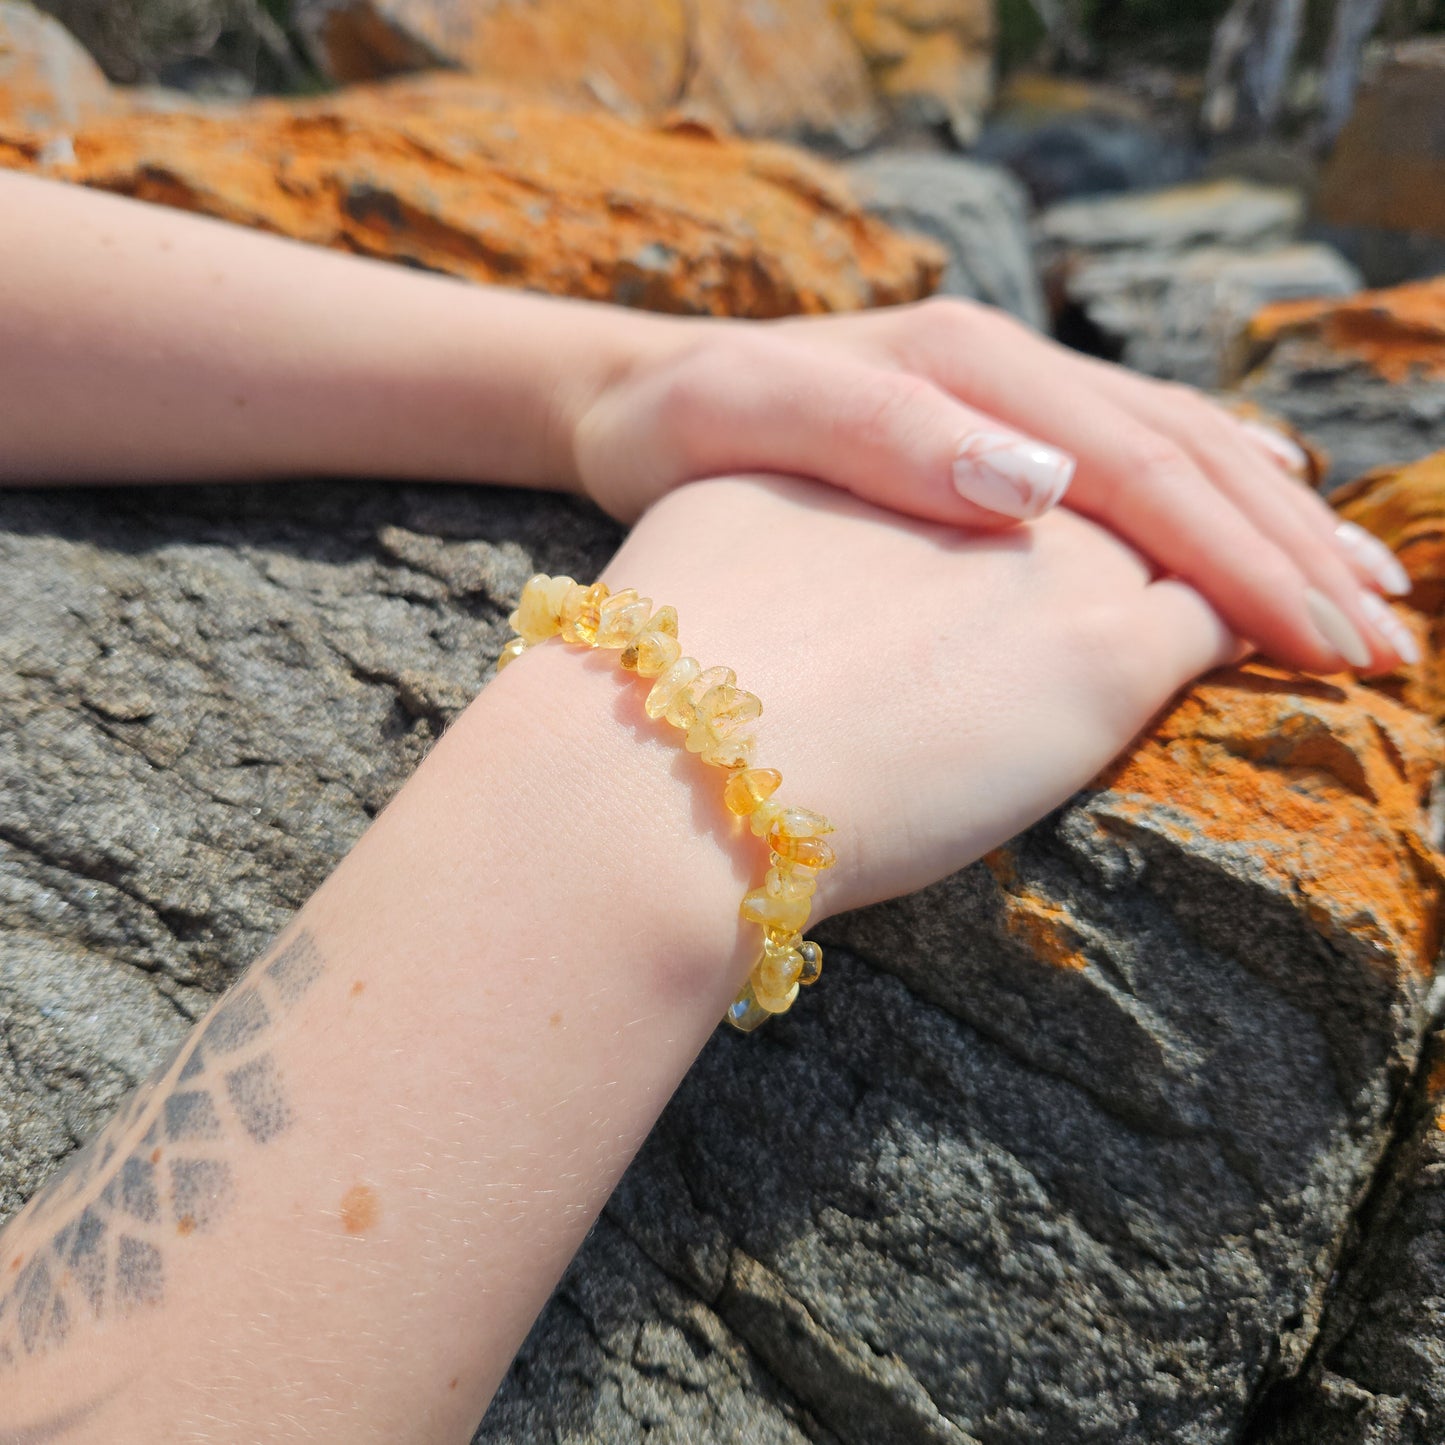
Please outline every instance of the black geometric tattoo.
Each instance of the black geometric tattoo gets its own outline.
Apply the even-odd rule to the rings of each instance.
[[[0,1445],[48,1445],[68,1434],[87,1419],[114,1394],[113,1390],[79,1405],[68,1408],[43,1420],[20,1427],[0,1425]]]
[[[165,1298],[165,1256],[177,1238],[215,1229],[234,1200],[240,1141],[262,1146],[284,1133],[295,1120],[281,1070],[267,1046],[275,1021],[298,1002],[323,971],[321,956],[307,932],[301,930],[246,973],[196,1034],[124,1103],[116,1118],[0,1232],[0,1369],[64,1344],[77,1319],[123,1316]],[[0,1445],[11,1439],[0,1424]]]

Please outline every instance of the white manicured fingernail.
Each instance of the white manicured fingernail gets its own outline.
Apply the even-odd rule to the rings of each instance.
[[[1305,596],[1307,610],[1316,629],[1329,646],[1352,667],[1363,668],[1370,664],[1372,655],[1368,646],[1354,625],[1335,603],[1318,590],[1310,589]]]
[[[1371,624],[1386,642],[1407,665],[1415,665],[1421,660],[1421,651],[1415,636],[1389,605],[1372,592],[1363,592],[1361,599],[1361,606]]]
[[[1055,506],[1067,491],[1077,466],[1073,458],[1049,446],[1017,435],[1003,432],[979,431],[965,438],[952,466],[955,489],[965,499],[992,512],[1022,520],[1036,518]]]
[[[1393,552],[1382,542],[1362,527],[1346,520],[1336,528],[1336,536],[1344,550],[1375,579],[1387,594],[1395,596],[1406,596],[1413,588],[1411,578]]]
[[[1312,468],[1308,454],[1290,438],[1268,426],[1254,421],[1243,421],[1242,426],[1257,442],[1273,455],[1286,470],[1300,477],[1307,476]]]

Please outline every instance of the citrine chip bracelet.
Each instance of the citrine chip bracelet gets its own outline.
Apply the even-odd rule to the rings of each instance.
[[[732,668],[703,666],[681,652],[675,608],[657,607],[631,589],[611,593],[605,584],[582,585],[571,578],[536,575],[527,582],[509,623],[517,635],[505,646],[496,664],[499,672],[532,646],[558,636],[570,645],[617,651],[620,667],[654,681],[644,703],[648,716],[681,730],[687,750],[726,773],[723,801],[769,847],[769,865],[762,885],[748,892],[739,908],[743,918],[762,927],[762,946],[748,980],[724,1016],[733,1027],[748,1033],[794,1004],[801,986],[814,984],[821,975],[822,948],[802,936],[811,912],[818,873],[837,861],[825,836],[834,829],[823,815],[774,800],[783,780],[778,770],[754,766],[755,738],[751,727],[763,710],[759,698],[739,688]]]

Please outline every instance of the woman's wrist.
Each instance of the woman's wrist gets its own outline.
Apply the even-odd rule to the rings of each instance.
[[[758,843],[722,805],[719,775],[677,745],[675,730],[650,720],[642,707],[646,689],[631,675],[617,672],[612,654],[586,654],[558,643],[536,648],[488,686],[443,743],[488,755],[489,796],[480,806],[497,819],[514,818],[518,861],[553,881],[547,906],[560,944],[599,950],[623,945],[633,953],[639,992],[649,992],[662,980],[695,973],[697,990],[723,1001],[711,1017],[720,1018],[752,938],[739,919],[737,904],[764,864]],[[500,738],[510,755],[504,777],[494,765]]]
[[[68,1337],[23,1353],[21,1376],[5,1381],[18,1420],[42,1424],[55,1410],[92,1408],[107,1438],[192,1439],[204,1421],[229,1420],[227,1440],[271,1439],[290,1432],[419,1443],[469,1431],[560,1272],[677,1083],[718,1023],[749,965],[736,908],[753,861],[717,831],[713,791],[696,788],[695,761],[653,728],[616,672],[562,646],[539,649],[483,691],[264,960],[197,1031],[167,1072],[106,1134],[108,1166],[37,1203],[5,1238],[17,1258],[41,1257],[125,1167],[129,1201],[142,1182],[156,1200],[124,1225],[147,1264],[143,1284],[97,1310],[62,1280],[75,1315]],[[384,1369],[384,1343],[403,1324],[420,1363],[414,1372]]]
[[[350,312],[348,319],[328,323],[328,366],[309,370],[307,385],[317,400],[304,430],[292,430],[281,442],[301,449],[282,458],[283,467],[326,474],[501,484],[562,491],[584,492],[576,461],[576,429],[590,405],[648,349],[656,319],[585,301],[531,295],[359,265],[331,299],[331,309]]]

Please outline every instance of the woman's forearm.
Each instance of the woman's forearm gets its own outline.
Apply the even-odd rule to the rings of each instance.
[[[678,746],[677,722],[651,724],[617,652],[539,643],[483,692],[282,938],[79,1162],[0,1234],[0,1440],[244,1441],[324,1438],[420,1445],[469,1430],[588,1225],[755,960],[757,931],[740,926],[738,901],[759,875],[760,842],[721,806],[721,776]],[[1019,538],[961,540],[796,481],[742,477],[680,489],[650,509],[607,572],[677,607],[691,657],[728,660],[767,703],[761,759],[782,772],[786,800],[818,807],[837,823],[838,864],[818,876],[815,918],[925,886],[1025,827],[1092,777],[1187,678],[1233,654],[1236,642],[1201,598],[1083,520],[1061,512]]]
[[[611,308],[484,288],[328,251],[72,186],[0,172],[0,482],[184,480],[312,474],[493,482],[551,488],[576,486],[570,426],[578,410],[629,361],[637,336],[668,323]]]
[[[557,648],[525,660],[481,695],[293,925],[69,1174],[43,1192],[0,1239],[0,1439],[220,1440],[331,1439],[419,1442],[466,1438],[562,1269],[745,974],[736,908],[755,857],[728,835],[714,774],[649,728],[613,667]],[[79,1411],[75,1423],[53,1437],[23,1432]]]

